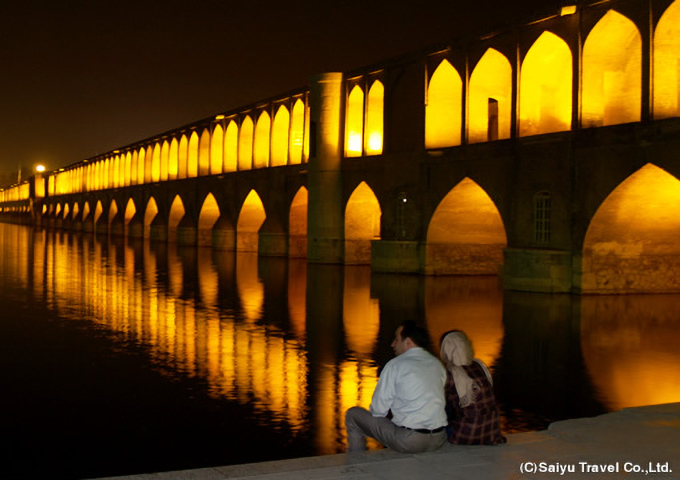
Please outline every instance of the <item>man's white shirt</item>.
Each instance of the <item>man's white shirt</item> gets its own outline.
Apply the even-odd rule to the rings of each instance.
[[[445,411],[445,401],[444,388],[446,380],[446,370],[439,360],[422,348],[418,347],[413,347],[388,362],[384,367],[373,395],[369,411],[374,417],[385,417],[391,409],[393,415],[392,420],[396,425],[416,429],[434,429],[447,425],[447,419]]]

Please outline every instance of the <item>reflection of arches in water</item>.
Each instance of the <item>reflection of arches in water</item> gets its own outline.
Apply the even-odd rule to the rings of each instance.
[[[656,295],[608,296],[581,296],[581,343],[585,365],[598,392],[599,399],[611,410],[638,406],[668,403],[680,401],[680,349],[680,318],[677,314],[678,295]]]
[[[198,281],[202,302],[207,307],[212,308],[216,307],[218,296],[218,278],[216,270],[212,260],[212,253],[210,249],[200,248],[197,251],[197,257]]]
[[[306,330],[306,309],[307,265],[306,260],[291,259],[288,264],[288,308],[291,325],[296,336],[300,339],[305,338]]]
[[[546,428],[552,422],[569,418],[588,417],[605,413],[606,409],[595,397],[592,382],[583,364],[580,346],[580,329],[575,313],[579,298],[566,294],[547,294],[509,291],[503,291],[503,324],[504,332],[500,355],[494,365],[495,390],[501,412],[503,431],[508,433]]]
[[[499,356],[504,333],[503,322],[503,295],[497,277],[454,277],[446,276],[432,277],[425,277],[425,312],[428,331],[435,351],[439,352],[439,341],[442,334],[450,330],[461,330],[465,332],[473,345],[475,356],[491,367]]]
[[[264,286],[258,275],[258,258],[255,252],[237,253],[236,264],[236,284],[245,318],[250,321],[255,321],[259,319],[262,313],[262,308],[264,301]]]
[[[380,313],[378,300],[371,297],[370,281],[371,277],[370,267],[358,267],[345,267],[344,274],[343,307],[343,322],[347,346],[360,358],[371,358],[378,336],[380,324]]]
[[[370,264],[371,258],[371,240],[380,238],[381,209],[378,200],[370,187],[363,180],[356,188],[348,200],[345,210],[345,264]]]
[[[586,233],[583,250],[582,292],[621,293],[680,291],[680,241],[677,236],[680,229],[680,181],[666,172],[651,164],[647,164],[619,185],[600,206],[593,217]]]
[[[427,234],[426,261],[425,270],[427,274],[470,274],[474,275],[497,274],[499,266],[503,261],[503,250],[507,244],[504,226],[497,208],[486,192],[474,181],[466,177],[447,194],[438,206],[430,221]]]

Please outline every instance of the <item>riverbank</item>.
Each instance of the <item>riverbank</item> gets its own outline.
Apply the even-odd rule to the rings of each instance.
[[[632,408],[595,417],[554,422],[547,430],[509,435],[507,445],[492,447],[447,445],[438,451],[424,454],[406,455],[389,450],[372,451],[360,454],[345,454],[191,470],[137,475],[116,478],[122,480],[141,480],[304,479],[332,479],[361,480],[384,479],[397,480],[514,479],[533,477],[547,479],[562,477],[576,479],[611,478],[670,480],[680,480],[680,403]]]

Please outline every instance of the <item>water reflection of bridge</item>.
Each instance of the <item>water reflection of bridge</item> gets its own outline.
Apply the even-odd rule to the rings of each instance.
[[[161,369],[206,380],[212,395],[246,405],[268,424],[282,425],[294,435],[312,435],[319,453],[332,453],[344,448],[343,412],[352,405],[368,405],[377,379],[378,365],[390,357],[389,341],[397,324],[404,318],[422,318],[435,342],[443,332],[455,327],[470,333],[478,355],[494,370],[507,429],[527,428],[520,418],[533,415],[552,419],[585,414],[574,405],[581,401],[605,409],[678,401],[680,389],[675,373],[680,365],[677,346],[680,319],[674,314],[677,295],[579,297],[502,291],[491,277],[426,277],[402,275],[371,275],[367,268],[312,265],[296,260],[258,258],[251,253],[236,256],[223,252],[65,232],[35,232],[24,227],[0,226],[0,267],[39,301],[44,298],[65,319],[90,321],[136,345],[143,345]]]
[[[443,49],[432,49],[351,72],[316,76],[309,88],[215,116],[78,163],[2,192],[1,204],[7,218],[29,214],[39,224],[187,244],[208,244],[229,250],[256,251],[265,256],[305,256],[314,263],[370,264],[374,271],[437,274],[496,274],[501,267],[505,287],[516,290],[615,293],[680,291],[680,210],[680,165],[678,161],[680,122],[680,0],[582,0],[554,15]]]

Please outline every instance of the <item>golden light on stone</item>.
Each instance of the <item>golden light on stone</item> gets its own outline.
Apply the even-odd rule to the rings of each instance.
[[[290,115],[287,108],[282,105],[278,109],[275,115],[272,129],[271,152],[271,167],[286,165],[287,163],[289,150],[288,145],[288,140],[290,121]]]
[[[381,211],[379,203],[373,192],[365,182],[361,182],[349,198],[345,210],[345,264],[370,264],[371,254],[371,241],[380,238],[380,231]]]
[[[566,43],[554,34],[546,30],[536,41],[529,50],[522,63],[520,75],[520,104],[519,108],[520,128],[520,135],[523,136],[570,130],[571,126],[572,102],[572,54]]]
[[[680,229],[680,181],[665,171],[651,164],[647,164],[619,185],[600,206],[593,217],[585,237],[583,252],[582,288],[584,292],[617,293],[680,291],[680,245],[677,240]]]
[[[486,192],[473,180],[465,178],[449,192],[440,203],[430,221],[427,233],[426,271],[431,274],[495,274],[502,261],[502,252],[507,242],[504,225],[497,208]]]
[[[488,49],[473,70],[470,80],[468,139],[470,143],[483,142],[491,140],[510,138],[512,102],[512,68],[507,58],[495,49]],[[497,111],[495,119],[489,109],[489,104],[496,101]]]
[[[348,100],[346,118],[346,147],[345,155],[348,157],[356,157],[361,156],[362,152],[363,124],[364,102],[364,93],[360,87],[356,84],[351,91]]]
[[[562,16],[566,16],[574,14],[577,12],[577,6],[575,5],[566,5],[562,7],[561,6],[560,15]]]
[[[680,115],[680,0],[675,0],[668,8],[661,18],[654,33],[654,67],[653,72],[654,90],[654,118],[666,118]]]
[[[462,81],[459,74],[447,60],[443,60],[434,72],[429,82],[427,93],[425,128],[425,148],[439,148],[459,145],[461,141],[462,109]]]
[[[244,201],[239,214],[237,225],[237,251],[254,252],[258,252],[258,233],[260,228],[266,217],[264,207],[260,198],[255,190],[251,190]]]
[[[600,126],[639,121],[641,109],[641,60],[642,44],[640,34],[636,26],[629,19],[611,9],[597,24],[592,30],[585,41],[583,53],[582,122],[584,127]]]

